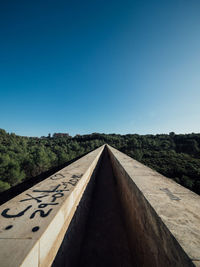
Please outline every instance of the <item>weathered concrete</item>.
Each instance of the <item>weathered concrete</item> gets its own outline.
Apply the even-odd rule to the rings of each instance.
[[[53,266],[98,266],[130,266],[132,261],[132,266],[157,266],[161,267],[176,266],[200,266],[200,197],[183,187],[109,146],[105,150],[103,146],[94,151],[4,204],[0,208],[0,267],[27,266],[50,266],[54,260]],[[99,161],[104,154],[104,161]],[[128,235],[128,243],[125,239]],[[111,170],[112,165],[114,177]],[[107,152],[110,158],[107,158]]]
[[[118,267],[122,266],[129,267],[135,266],[134,261],[130,252],[126,229],[123,220],[123,216],[121,212],[121,207],[117,193],[117,189],[110,162],[108,155],[105,151],[100,161],[100,165],[95,175],[91,177],[90,181],[85,191],[69,227],[53,264],[53,267],[65,266],[82,267],[86,266],[91,267],[113,266]]]
[[[52,265],[52,267],[58,267],[71,266],[76,267],[79,263],[80,254],[82,249],[82,242],[84,238],[85,234],[85,230],[87,223],[88,215],[90,211],[93,200],[93,193],[96,180],[96,173],[98,172],[102,157],[101,156],[95,168],[86,188],[78,205],[75,213],[69,225],[60,247]]]
[[[119,267],[123,266],[130,267],[135,266],[129,247],[128,236],[123,219],[120,202],[117,193],[117,187],[108,155],[105,150],[100,164],[101,164],[96,176],[96,182],[93,193],[92,199],[92,203],[86,226],[84,240],[83,238],[79,263],[78,267],[93,267],[112,266]]]
[[[70,165],[53,175],[47,179],[31,188],[4,204],[0,208],[0,267],[33,266],[50,266],[58,250],[78,204],[87,185],[105,146],[102,146]]]
[[[192,261],[197,267],[200,259],[200,197],[194,193],[152,170],[115,149],[109,146],[108,148],[115,176],[117,179],[119,193],[124,212],[130,243],[133,253],[136,253],[137,259],[139,266],[193,266]]]

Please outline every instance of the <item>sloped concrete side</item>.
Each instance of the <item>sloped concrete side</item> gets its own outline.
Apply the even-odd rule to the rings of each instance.
[[[5,203],[0,208],[0,267],[33,266],[47,267],[51,265],[63,239],[64,236],[81,198],[104,149],[104,145],[88,154],[82,158],[51,176],[45,180]]]
[[[99,167],[101,163],[104,152],[103,151],[94,170],[85,190],[79,202],[75,212],[71,221],[66,231],[65,235],[54,260],[51,267],[69,266],[76,267],[79,265],[80,256],[82,248],[82,244],[84,237],[85,233],[85,229],[87,224],[88,215],[90,211],[93,200],[93,195],[96,179],[96,174],[98,173]]]
[[[106,146],[110,158],[110,163],[106,157],[106,164],[101,164],[101,169],[107,164],[111,164],[114,172],[114,177],[105,169],[98,179],[104,181],[111,178],[116,180],[118,193],[122,207],[122,218],[125,222],[125,230],[128,234],[129,240],[128,246],[131,250],[131,257],[134,261],[134,266],[151,266],[155,267],[180,266],[200,266],[200,197],[192,192],[129,157],[110,146]],[[71,233],[71,243],[69,234],[67,242],[68,248],[77,245],[73,238],[73,231],[79,230],[80,235],[84,235],[84,225],[78,225],[75,230],[69,227],[72,218],[77,219],[74,214],[81,199],[84,200],[84,192],[88,198],[84,205],[93,200],[96,196],[92,194],[94,179],[98,164],[105,147],[102,146],[58,172],[4,204],[0,208],[0,267],[33,266],[38,266],[42,267],[51,266],[67,230]],[[79,246],[75,248],[73,257],[67,259],[71,267],[75,264],[77,255],[82,248],[80,240]],[[107,208],[105,199],[101,200],[105,195],[99,193],[99,205],[102,209]],[[89,212],[89,206],[84,206],[83,213],[78,214],[79,218]],[[61,254],[65,254],[65,247],[61,247]],[[118,244],[112,238],[113,245]],[[102,188],[107,186],[102,182]],[[116,241],[120,240],[119,234]],[[112,222],[117,223],[114,218]],[[102,252],[102,257],[106,256]],[[87,190],[91,191],[88,195]]]
[[[136,266],[131,254],[128,241],[126,229],[123,219],[123,215],[121,211],[121,207],[116,188],[115,179],[113,175],[111,163],[108,157],[108,153],[104,150],[101,160],[98,163],[100,168],[96,168],[88,184],[66,233],[62,243],[53,264],[54,267],[66,266],[75,267],[96,267],[109,266],[122,267],[120,266],[129,267]]]
[[[118,189],[124,213],[127,229],[129,233],[129,238],[130,246],[139,266],[195,266],[199,266],[200,254],[200,197],[183,187],[136,161],[126,155],[107,145],[113,169],[118,185]]]

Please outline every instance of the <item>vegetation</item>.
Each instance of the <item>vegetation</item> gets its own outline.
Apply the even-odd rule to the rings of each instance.
[[[200,134],[182,134],[178,135],[174,133],[154,135],[144,135],[130,134],[126,135],[112,134],[101,134],[95,133],[88,135],[78,135],[71,137],[67,134],[55,134],[51,137],[50,133],[47,137],[36,138],[38,137],[26,137],[18,136],[12,133],[10,134],[0,128],[0,192],[4,191],[26,179],[36,176],[49,169],[62,164],[70,160],[94,149],[106,143],[107,143],[137,160],[166,176],[173,179],[177,182],[199,194],[200,194]]]

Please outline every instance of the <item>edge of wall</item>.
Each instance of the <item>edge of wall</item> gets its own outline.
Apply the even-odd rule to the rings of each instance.
[[[91,152],[85,156],[41,182],[30,188],[4,204],[0,208],[0,263],[1,267],[28,266],[28,267],[35,266],[45,267],[51,265],[54,259],[73,216],[80,200],[95,169],[105,147],[105,144],[99,148]]]
[[[101,163],[101,159],[104,153],[104,150],[101,155],[86,187],[77,207],[77,208],[69,225],[63,239],[55,258],[51,266],[52,267],[65,266],[69,266],[74,267],[79,266],[80,254],[81,254],[82,246],[85,235],[85,231],[88,220],[88,216],[90,212],[93,200],[93,196],[94,188],[96,184],[96,176],[98,172]]]
[[[138,260],[139,266],[200,266],[200,216],[199,212],[200,202],[200,196],[181,186],[170,179],[165,177],[119,151],[107,145],[108,150],[112,164],[113,170],[117,181],[119,194],[123,210],[131,248],[134,255]]]

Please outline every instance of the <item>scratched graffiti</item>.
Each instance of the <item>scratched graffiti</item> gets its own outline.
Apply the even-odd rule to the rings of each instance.
[[[180,198],[176,196],[167,188],[160,188],[160,190],[166,193],[171,200],[182,200]]]
[[[35,204],[37,204],[37,209],[31,212],[31,214],[29,217],[30,221],[31,220],[38,216],[42,218],[44,218],[50,215],[53,210],[55,206],[59,205],[59,200],[64,197],[65,193],[71,190],[70,189],[70,188],[76,186],[79,180],[82,176],[82,174],[78,175],[72,175],[70,179],[67,181],[62,181],[58,184],[56,185],[52,188],[37,189],[33,189],[31,193],[26,193],[24,198],[19,201],[20,203],[26,201],[27,205],[24,209],[17,213],[15,213],[9,208],[4,209],[1,214],[1,216],[7,219],[16,218],[23,216],[32,209],[35,208]],[[59,173],[50,177],[51,180],[59,180],[59,181],[64,178],[65,178],[65,176]],[[36,232],[41,228],[38,226],[36,226],[32,228],[32,232]],[[3,229],[5,230],[9,230],[13,228],[13,225],[10,224]],[[43,209],[48,208],[48,211]],[[47,200],[48,197],[48,202]]]

